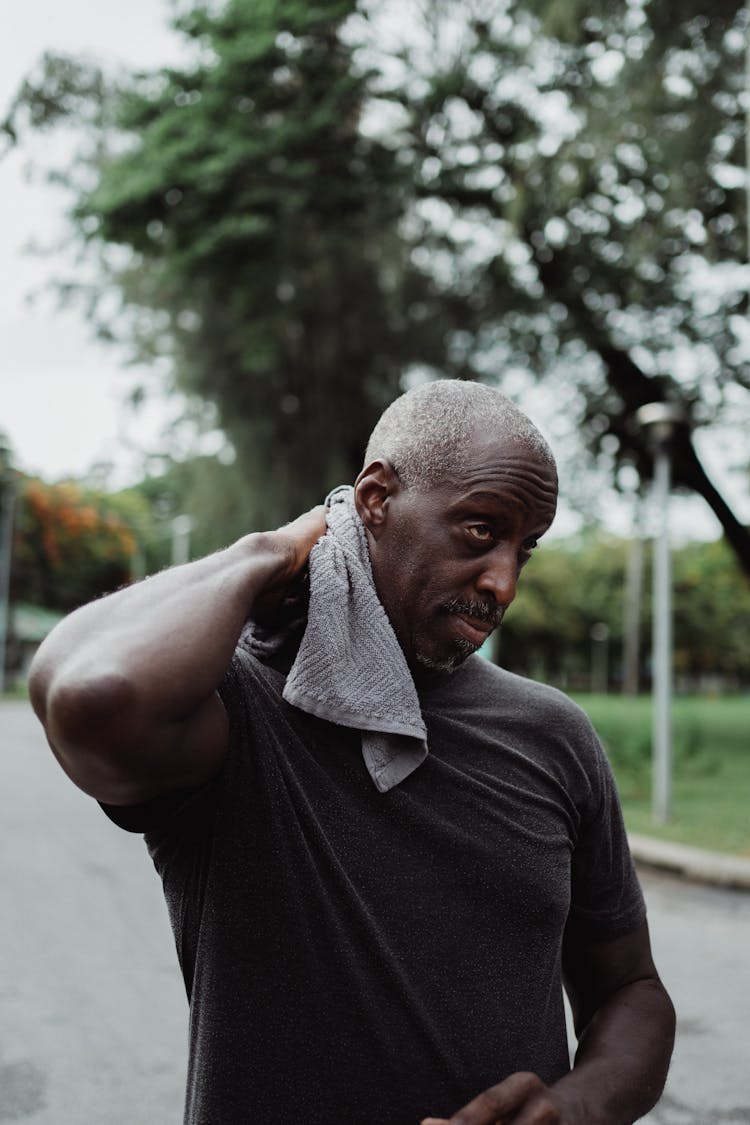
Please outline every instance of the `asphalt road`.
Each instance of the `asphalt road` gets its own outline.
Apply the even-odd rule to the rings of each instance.
[[[48,751],[41,730],[24,703],[3,703],[0,712],[0,1121],[39,1125],[180,1125],[185,1068],[187,1009],[159,884],[141,840],[112,827],[96,805],[68,782]],[[678,1043],[665,1098],[644,1121],[652,1125],[742,1125],[750,1119],[750,894],[697,886],[644,873],[655,957],[679,1011]]]

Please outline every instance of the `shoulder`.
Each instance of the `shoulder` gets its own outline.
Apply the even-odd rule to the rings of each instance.
[[[543,683],[511,672],[475,655],[467,660],[461,670],[461,679],[455,683],[455,689],[468,698],[484,702],[485,706],[500,706],[505,711],[526,716],[530,722],[538,723],[548,728],[553,725],[579,735],[595,736],[590,720],[582,708],[561,690]]]
[[[603,747],[588,717],[579,705],[558,689],[510,672],[474,655],[442,687],[437,699],[430,700],[427,709],[430,721],[441,731],[461,729],[481,739],[492,739],[498,747],[519,755],[555,776],[566,788],[587,802],[596,798],[606,780],[608,765]]]
[[[256,717],[279,710],[283,706],[282,697],[286,676],[266,661],[261,659],[241,640],[219,687],[219,694],[230,720],[230,726],[242,725]]]

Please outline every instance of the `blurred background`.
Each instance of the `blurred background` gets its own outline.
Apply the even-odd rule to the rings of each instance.
[[[279,524],[357,474],[372,422],[401,389],[438,376],[485,380],[503,389],[538,421],[559,457],[563,501],[555,527],[530,569],[493,658],[576,693],[625,695],[628,705],[609,700],[597,718],[604,733],[627,726],[612,748],[625,792],[645,797],[650,747],[648,704],[637,697],[651,687],[651,538],[668,530],[674,550],[674,669],[680,696],[676,717],[676,756],[707,782],[722,770],[707,732],[728,723],[722,749],[748,739],[729,722],[750,687],[750,344],[746,147],[748,10],[742,3],[674,7],[656,0],[610,4],[554,0],[271,3],[204,4],[135,0],[119,13],[79,0],[64,7],[28,0],[2,45],[3,349],[0,417],[6,683],[22,685],[33,649],[58,615],[124,582],[225,545],[248,529]],[[659,446],[639,410],[651,402],[667,407],[672,420]],[[673,497],[653,497],[653,465],[660,452],[668,457]]]
[[[520,595],[489,658],[562,687],[588,708],[612,757],[630,830],[750,858],[750,375],[748,150],[750,8],[742,1],[554,0],[238,0],[208,4],[139,0],[121,6],[25,0],[0,44],[0,263],[4,293],[0,318],[0,664],[6,696],[23,698],[27,663],[60,614],[161,567],[218,549],[250,528],[277,525],[356,475],[369,431],[385,404],[415,382],[446,376],[486,381],[500,388],[537,420],[558,457],[562,487],[559,519],[523,576]],[[655,823],[651,808],[654,541],[667,536],[671,553],[674,788],[669,816]],[[669,421],[659,429],[641,408],[657,403]],[[669,481],[653,488],[657,465],[668,465]]]

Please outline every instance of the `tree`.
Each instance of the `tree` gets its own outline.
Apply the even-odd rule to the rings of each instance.
[[[602,624],[607,627],[609,685],[619,687],[623,670],[623,588],[629,543],[625,540],[591,531],[566,539],[543,542],[523,574],[516,600],[509,610],[499,635],[498,661],[511,670],[561,684],[565,689],[590,689],[594,654],[593,628]],[[750,590],[731,550],[722,540],[708,543],[688,542],[674,553],[674,664],[679,688],[686,691],[706,687],[741,688],[750,684]],[[641,637],[648,638],[652,627],[652,608],[648,597],[641,606]],[[641,644],[642,682],[647,682],[649,642]]]
[[[472,314],[460,337],[464,377],[477,378],[513,367],[530,369],[559,390],[594,452],[618,464],[633,462],[644,479],[651,473],[651,451],[636,422],[637,409],[648,401],[671,401],[682,406],[686,420],[672,446],[675,483],[706,498],[746,574],[750,576],[750,531],[741,524],[707,476],[694,446],[694,430],[723,421],[747,425],[750,413],[750,333],[746,321],[748,273],[745,263],[743,146],[744,50],[748,15],[740,0],[713,5],[710,16],[694,1],[676,7],[663,0],[592,3],[581,0],[520,0],[499,6],[478,0],[458,6],[435,1],[424,6],[431,49],[411,52],[412,70],[393,91],[410,113],[401,141],[411,154],[425,257],[446,289],[470,293]]]
[[[734,558],[723,541],[708,543],[690,543],[676,551],[674,563],[674,650],[675,670],[679,680],[710,685],[717,681],[745,687],[750,681],[750,590],[741,580],[741,573]]]
[[[531,370],[564,404],[597,459],[613,469],[629,461],[647,480],[652,454],[635,420],[638,408],[651,399],[677,402],[686,415],[673,449],[676,484],[706,498],[746,573],[750,575],[750,534],[707,478],[693,436],[702,427],[750,418],[750,335],[744,315],[748,277],[741,214],[745,13],[741,0],[719,0],[708,18],[694,0],[675,8],[665,0],[506,0],[427,0],[405,8],[399,21],[379,18],[381,4],[350,0],[232,0],[222,9],[198,7],[175,24],[194,49],[192,63],[106,88],[100,75],[65,60],[49,59],[40,80],[26,85],[5,126],[9,135],[65,120],[83,121],[92,140],[74,187],[74,222],[124,301],[127,334],[140,354],[166,355],[179,386],[215,403],[249,479],[248,519],[277,519],[355,473],[370,426],[381,408],[415,372],[510,382],[515,372]]]
[[[516,601],[509,610],[499,636],[499,662],[513,671],[556,683],[566,688],[588,689],[592,682],[592,629],[605,624],[609,640],[607,682],[613,682],[620,677],[623,634],[623,580],[626,556],[626,542],[607,535],[587,532],[562,541],[544,542],[523,572]]]
[[[102,264],[127,309],[126,333],[141,356],[164,354],[171,360],[177,386],[215,404],[248,479],[247,520],[279,522],[301,505],[320,501],[330,487],[353,478],[375,418],[400,389],[401,374],[412,360],[439,361],[446,325],[437,322],[430,304],[431,283],[413,266],[398,227],[408,182],[393,148],[361,130],[361,117],[369,76],[355,74],[341,28],[356,6],[353,0],[266,0],[232,0],[222,8],[196,7],[175,20],[175,27],[195,48],[191,63],[105,89],[100,75],[64,60],[48,58],[40,80],[23,89],[6,127],[18,134],[27,120],[38,128],[56,125],[67,113],[86,120],[95,138],[82,163],[86,179],[75,182],[73,220],[78,234],[103,253]],[[111,305],[97,304],[104,331],[112,331]],[[419,317],[403,314],[421,300]]]
[[[240,463],[225,464],[211,456],[200,456],[179,461],[162,458],[158,471],[152,472],[117,498],[131,497],[144,508],[147,514],[139,525],[143,572],[151,574],[170,564],[172,555],[173,520],[180,516],[189,516],[192,526],[189,543],[191,558],[197,558],[224,547],[246,534],[251,523],[249,512],[252,503],[245,474]]]
[[[38,478],[21,476],[14,533],[10,589],[12,602],[20,601],[67,612],[104,593],[111,592],[130,580],[136,547],[136,539],[131,528],[133,505],[120,503],[106,495],[83,491],[72,482],[48,484]]]

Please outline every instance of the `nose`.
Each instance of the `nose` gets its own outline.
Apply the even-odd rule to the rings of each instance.
[[[495,550],[484,556],[482,569],[475,582],[476,591],[486,599],[490,594],[497,605],[504,608],[510,605],[515,597],[519,571],[518,558],[516,552],[505,545],[499,545]]]

